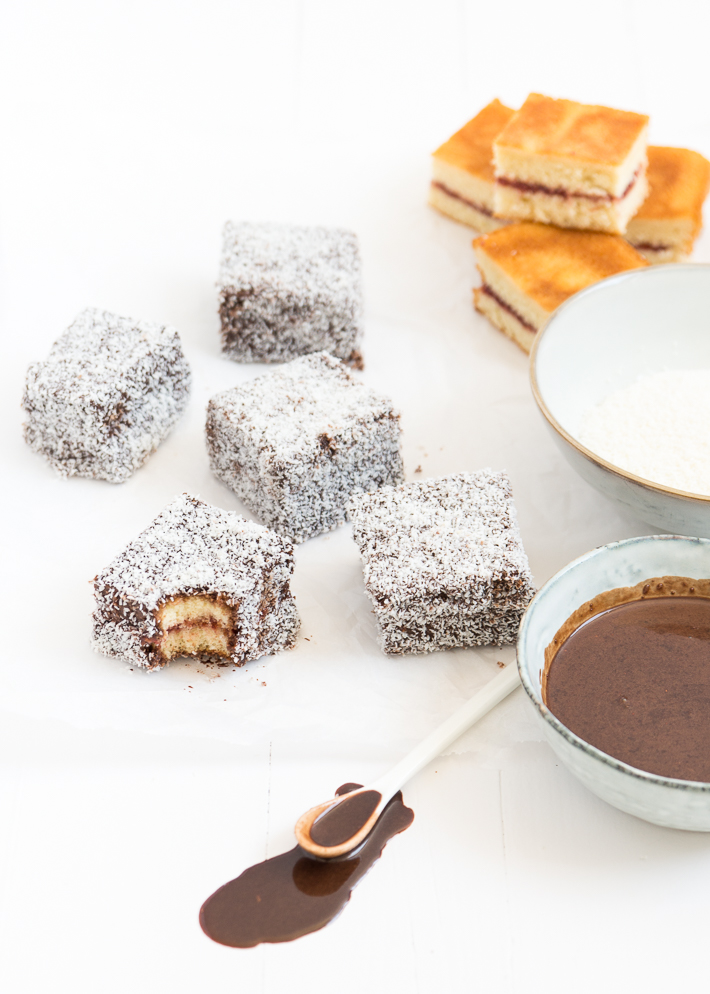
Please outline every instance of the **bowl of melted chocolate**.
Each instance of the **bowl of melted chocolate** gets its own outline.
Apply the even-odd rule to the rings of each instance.
[[[661,535],[629,539],[598,548],[568,565],[543,586],[527,609],[518,638],[518,662],[522,683],[544,728],[546,738],[565,766],[598,796],[623,811],[662,826],[710,832],[710,540]]]

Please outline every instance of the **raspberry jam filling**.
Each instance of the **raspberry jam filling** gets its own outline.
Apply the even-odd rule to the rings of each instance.
[[[538,329],[533,326],[505,301],[492,290],[489,285],[483,284],[481,291],[496,301],[497,304],[509,313],[524,327],[533,334],[536,334]]]
[[[432,181],[432,186],[444,192],[446,195],[458,200],[471,208],[488,217],[493,218],[494,216],[491,210],[477,203],[475,203],[466,199],[443,184],[437,181]]]
[[[595,194],[577,191],[571,191],[561,187],[551,188],[541,184],[529,183],[519,180],[506,177],[496,177],[496,184],[516,189],[522,192],[538,193],[565,198],[581,198],[596,202],[620,202],[630,193],[641,173],[640,166],[633,175],[628,185],[621,195],[617,197],[610,194]]]

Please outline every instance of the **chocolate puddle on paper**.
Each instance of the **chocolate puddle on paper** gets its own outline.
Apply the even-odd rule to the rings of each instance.
[[[353,888],[379,857],[388,841],[411,825],[415,813],[404,805],[402,795],[399,791],[388,803],[365,841],[354,851],[329,860],[318,859],[299,847],[248,868],[240,876],[221,887],[206,900],[200,911],[199,920],[204,933],[216,942],[233,947],[251,947],[263,942],[280,942],[289,941],[321,928],[333,919],[349,900]],[[361,785],[349,783],[338,788],[336,796],[358,789]]]

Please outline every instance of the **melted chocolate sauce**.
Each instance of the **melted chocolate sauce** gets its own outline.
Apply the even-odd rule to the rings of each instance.
[[[201,907],[199,919],[203,931],[214,941],[233,947],[251,947],[263,942],[285,942],[321,928],[334,918],[349,900],[353,888],[381,854],[386,844],[392,837],[408,828],[414,817],[412,810],[406,807],[400,791],[387,804],[372,830],[357,850],[329,860],[322,860],[312,856],[299,847],[250,867],[238,877],[217,890]],[[349,783],[336,790],[337,796],[357,789],[362,785]]]
[[[317,844],[325,847],[336,846],[346,842],[364,826],[382,799],[382,795],[374,790],[366,790],[328,809],[318,817],[311,827],[310,838]]]
[[[565,640],[555,655],[546,676],[545,701],[553,714],[578,736],[612,756],[642,770],[664,776],[710,783],[710,598],[685,596],[679,597],[656,597],[619,604],[590,618]]]

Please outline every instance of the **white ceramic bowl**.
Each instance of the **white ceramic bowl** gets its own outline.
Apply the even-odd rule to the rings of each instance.
[[[530,366],[532,391],[561,451],[580,476],[606,496],[619,502],[641,519],[667,532],[710,537],[710,498],[656,484],[612,465],[579,443],[577,436],[585,412],[644,373],[668,370],[710,368],[710,264],[653,266],[613,276],[576,294],[557,309],[534,341]]]
[[[649,577],[667,575],[689,576],[696,579],[710,577],[710,540],[661,535],[629,539],[598,548],[569,564],[544,585],[531,602],[521,624],[517,649],[518,666],[523,686],[534,707],[548,741],[564,765],[599,797],[621,810],[658,825],[696,831],[710,831],[710,784],[673,779],[644,772],[613,758],[574,734],[552,714],[542,701],[541,684],[545,649],[566,619],[581,605],[604,591],[617,587],[634,585]]]

